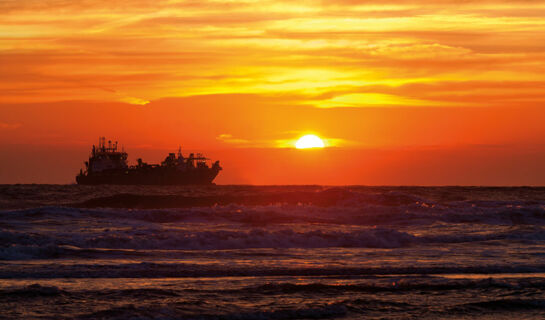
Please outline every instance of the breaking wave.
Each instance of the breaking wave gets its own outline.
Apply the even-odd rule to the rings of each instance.
[[[102,227],[90,232],[71,231],[67,230],[55,232],[28,232],[21,230],[0,229],[0,260],[50,259],[72,257],[87,258],[144,256],[155,255],[184,256],[188,253],[164,253],[167,251],[212,250],[264,249],[301,248],[305,249],[320,248],[400,248],[434,244],[434,245],[506,240],[513,241],[537,242],[545,240],[545,227],[520,225],[508,227],[488,227],[483,229],[451,230],[446,226],[447,232],[420,234],[412,234],[407,228],[363,226],[356,227],[324,228],[320,224],[308,226],[304,224],[293,225],[285,224],[274,227],[252,227],[238,228],[236,226],[204,228],[198,223],[194,229],[185,225],[182,229],[175,226],[152,223],[131,223],[126,225],[117,225],[115,231]]]
[[[188,312],[185,304],[179,302],[179,305],[173,304],[168,306],[156,305],[150,305],[138,307],[131,305],[116,307],[80,316],[77,319],[137,319],[180,319],[203,320],[259,320],[304,319],[328,319],[346,316],[347,310],[344,305],[334,303],[295,308],[289,308],[277,309],[271,308],[267,310],[241,310],[221,313],[208,309],[195,312]]]
[[[140,229],[129,231],[112,233],[106,232],[99,234],[86,236],[79,234],[46,236],[42,235],[30,235],[25,233],[4,231],[0,233],[0,238],[4,242],[4,247],[0,247],[0,260],[14,260],[55,258],[71,256],[90,257],[122,255],[127,256],[139,254],[133,250],[219,250],[261,248],[316,248],[339,247],[392,248],[407,246],[418,239],[406,233],[382,228],[377,228],[351,232],[314,230],[306,232],[299,232],[289,229],[270,231],[263,229],[253,229],[246,231],[232,231],[228,230],[208,231],[194,231],[151,229]],[[126,250],[103,250],[105,249],[128,249]]]
[[[164,254],[164,250],[229,250],[259,248],[328,248],[332,247],[353,248],[400,248],[418,245],[502,240],[545,241],[545,229],[541,227],[521,227],[502,231],[483,233],[430,235],[422,235],[418,236],[405,232],[382,227],[353,230],[315,230],[301,231],[285,228],[270,230],[262,228],[252,228],[244,231],[230,230],[216,230],[194,231],[175,229],[166,229],[148,226],[147,228],[135,228],[113,232],[107,230],[88,234],[75,232],[71,233],[43,234],[4,230],[0,232],[0,260],[16,260],[73,257],[90,258],[124,256],[134,256],[152,254]]]
[[[452,280],[443,278],[427,277],[412,279],[397,279],[389,277],[375,279],[363,283],[349,284],[327,284],[319,282],[313,283],[299,284],[287,282],[280,283],[276,282],[272,282],[262,285],[240,289],[240,291],[253,293],[268,294],[318,293],[349,292],[364,292],[368,293],[385,292],[420,291],[472,290],[473,289],[506,289],[519,290],[527,288],[542,288],[545,284],[545,280],[541,278],[499,280],[490,278],[475,280],[468,279]]]
[[[296,266],[292,267],[280,266],[247,266],[241,265],[235,266],[194,264],[181,262],[171,263],[153,263],[149,262],[108,264],[90,263],[79,263],[74,265],[42,264],[38,270],[31,265],[18,267],[16,270],[5,267],[0,267],[0,279],[20,278],[37,279],[45,278],[49,279],[64,278],[187,278],[208,277],[212,278],[219,277],[275,277],[279,276],[300,277],[330,277],[334,276],[345,277],[408,275],[478,274],[498,274],[545,273],[545,263],[538,263],[522,265],[515,265],[508,263],[492,265],[452,266],[431,266],[427,265],[411,266],[385,266],[381,267],[341,266],[328,266],[312,267]],[[363,287],[362,291],[376,289]],[[403,290],[403,284],[399,287]],[[537,283],[543,285],[542,281]],[[298,288],[295,290],[306,290]]]
[[[343,197],[343,202],[336,202],[335,205],[325,206],[302,202],[292,203],[279,201],[271,204],[239,204],[235,203],[221,204],[214,203],[210,206],[202,207],[198,206],[154,209],[106,208],[44,207],[19,210],[0,210],[1,219],[44,218],[83,218],[132,220],[157,223],[182,222],[225,222],[250,224],[315,223],[369,225],[425,225],[439,222],[448,223],[474,223],[498,225],[545,224],[545,202],[527,201],[466,201],[441,204],[415,197],[396,193],[395,195],[373,195],[374,202],[368,201],[369,195],[354,195],[350,197]],[[388,196],[388,201],[379,200]],[[362,201],[363,196],[366,200]]]

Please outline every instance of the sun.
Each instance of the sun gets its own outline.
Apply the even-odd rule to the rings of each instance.
[[[309,134],[310,135],[301,136],[303,137],[299,138],[295,145],[296,149],[318,148],[322,148],[325,146],[323,141],[319,137],[315,135]]]

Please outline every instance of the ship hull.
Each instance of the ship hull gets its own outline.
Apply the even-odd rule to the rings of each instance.
[[[194,170],[185,172],[174,170],[159,170],[143,171],[135,170],[111,171],[103,172],[92,174],[81,174],[76,177],[76,183],[83,185],[99,185],[103,184],[120,185],[210,185],[220,171],[209,168],[204,168],[201,170]]]

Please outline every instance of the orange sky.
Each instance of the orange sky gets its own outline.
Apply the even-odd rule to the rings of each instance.
[[[201,151],[221,160],[225,169],[217,179],[217,183],[422,184],[450,184],[545,185],[545,3],[541,1],[462,1],[356,1],[352,0],[292,1],[253,1],[3,0],[0,6],[0,183],[31,182],[70,183],[100,134],[122,142],[133,160],[141,155],[145,160],[156,161],[180,145],[187,151]],[[333,147],[322,150],[294,150],[289,145],[304,133],[314,133],[328,140]]]

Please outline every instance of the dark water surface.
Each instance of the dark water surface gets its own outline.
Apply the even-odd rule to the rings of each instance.
[[[545,318],[545,188],[409,187],[238,186],[174,187],[45,185],[0,185],[0,319],[269,319],[541,319]]]

